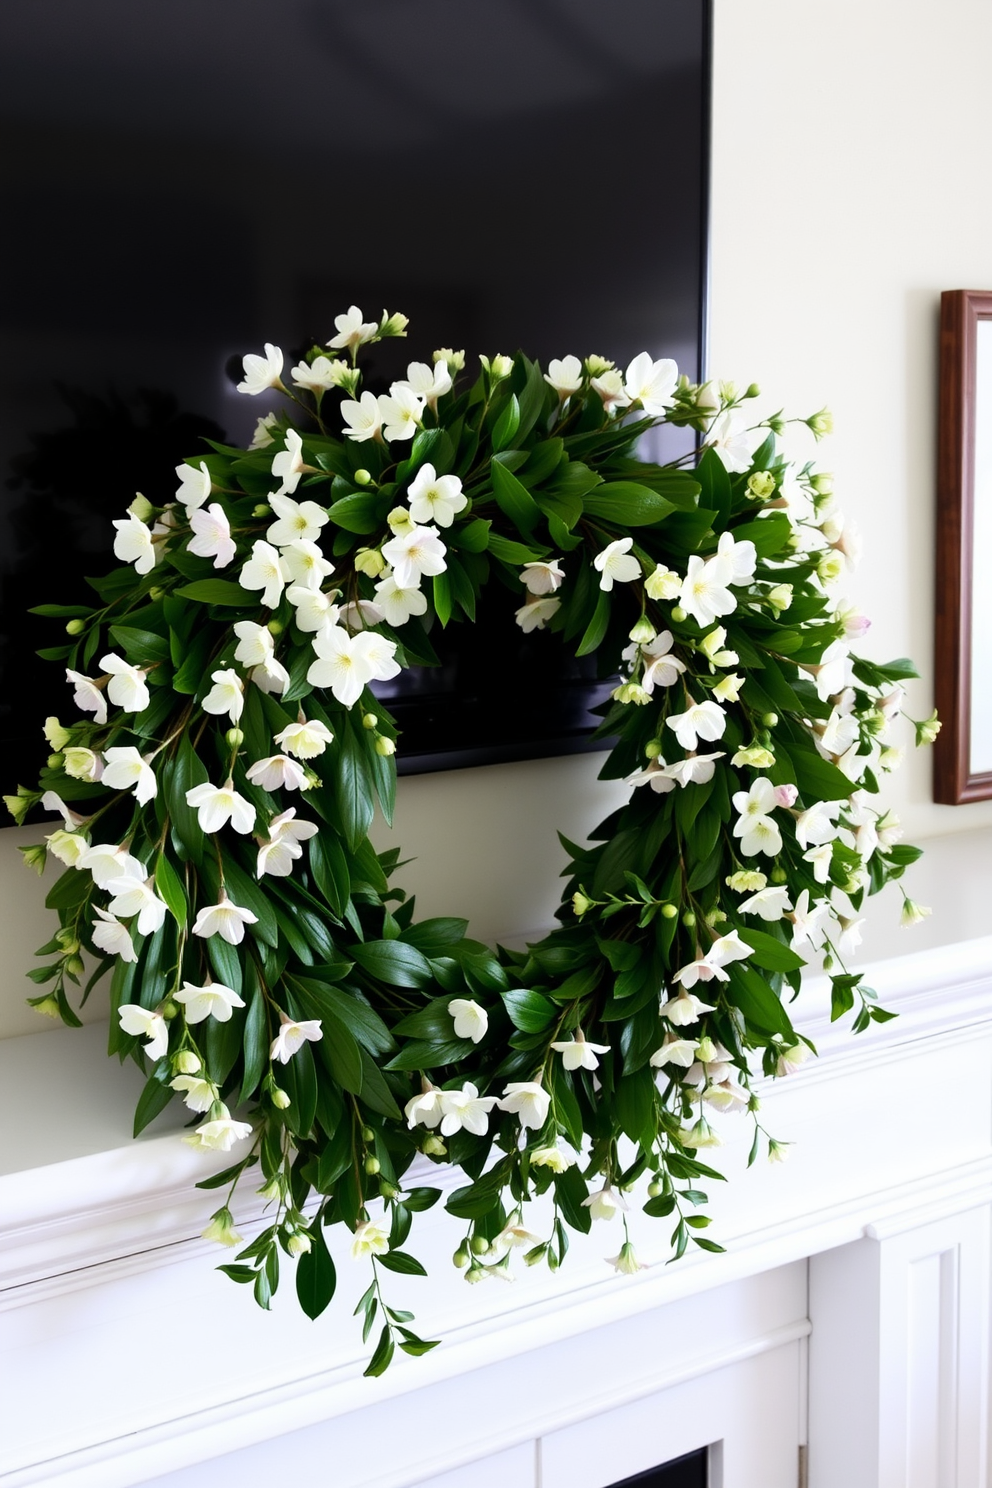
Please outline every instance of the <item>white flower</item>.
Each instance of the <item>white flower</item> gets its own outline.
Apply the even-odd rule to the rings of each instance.
[[[682,788],[692,784],[706,784],[713,778],[716,760],[725,757],[724,752],[716,752],[708,754],[690,755],[683,760],[676,761],[665,767],[665,773]]]
[[[191,513],[202,507],[211,495],[212,487],[211,477],[205,462],[201,461],[197,467],[185,462],[175,467],[175,472],[180,482],[175,498],[187,508],[187,513]]]
[[[651,1055],[649,1062],[654,1068],[660,1068],[668,1064],[673,1064],[683,1068],[689,1068],[694,1061],[697,1045],[694,1040],[681,1038],[676,1034],[669,1032],[665,1036],[662,1046]]]
[[[208,1150],[230,1151],[235,1142],[248,1138],[252,1131],[250,1123],[236,1121],[225,1115],[203,1123],[190,1134],[183,1137],[183,1141],[196,1148]]]
[[[673,403],[678,380],[678,365],[671,359],[652,360],[651,354],[645,351],[636,356],[627,369],[624,381],[624,387],[627,398],[632,402],[640,402],[645,412],[653,417],[661,416]]]
[[[554,559],[549,562],[529,562],[524,564],[518,576],[520,581],[532,595],[545,595],[556,593],[566,576],[558,559]]]
[[[660,1007],[660,1015],[676,1028],[686,1028],[694,1022],[698,1022],[703,1013],[715,1012],[709,1004],[704,1002],[693,992],[683,990],[675,997],[670,997]],[[691,982],[689,970],[683,968],[683,974],[687,985],[693,988],[700,979],[694,975]],[[709,969],[709,978],[712,978],[712,969]]]
[[[290,682],[289,674],[284,666],[275,659],[270,659],[253,669],[250,674],[250,679],[259,690],[268,694],[283,695]]]
[[[812,865],[815,882],[825,884],[829,881],[833,850],[832,843],[827,843],[822,845],[811,848],[803,854],[803,860]]]
[[[852,664],[848,648],[842,640],[835,640],[824,651],[819,665],[811,668],[814,673],[817,693],[821,701],[826,701],[833,695],[840,693],[850,685],[852,674]]]
[[[629,552],[633,545],[633,538],[629,536],[612,542],[594,557],[594,568],[601,573],[600,588],[605,591],[612,591],[615,582],[631,582],[641,576],[641,562]]]
[[[246,1005],[240,995],[222,983],[209,982],[201,987],[185,981],[181,990],[174,994],[174,999],[184,1006],[187,1023],[193,1025],[201,1023],[211,1016],[218,1022],[230,1022],[234,1008],[242,1008]]]
[[[806,1061],[809,1057],[810,1051],[807,1045],[802,1042],[787,1048],[783,1048],[776,1063],[775,1075],[782,1077],[795,1073]]]
[[[477,1044],[484,1038],[488,1030],[489,1020],[487,1011],[474,999],[466,998],[454,998],[448,1004],[448,1011],[454,1021],[454,1031],[457,1038],[468,1039]]]
[[[417,394],[423,397],[429,407],[436,410],[438,399],[451,391],[453,385],[451,373],[446,361],[442,358],[432,365],[416,362],[409,364],[407,370],[407,385]]]
[[[314,392],[323,392],[334,387],[345,386],[350,381],[351,371],[346,362],[340,359],[330,359],[320,354],[309,365],[303,360],[291,370],[291,378],[295,385]]]
[[[142,881],[126,875],[109,881],[105,888],[113,896],[109,908],[113,915],[128,918],[137,914],[137,933],[144,935],[155,934],[163,925],[167,911],[166,903],[154,892],[151,880]]]
[[[87,748],[77,746],[65,748],[63,758],[63,767],[68,777],[90,782],[100,781],[103,770],[103,762],[95,752]]]
[[[347,437],[357,442],[362,442],[374,439],[381,439],[382,421],[379,405],[379,401],[373,393],[365,391],[359,400],[343,400],[340,406],[340,413],[349,427],[343,431]]]
[[[905,928],[921,922],[932,913],[931,908],[920,904],[907,898],[904,902],[900,917],[900,924]]]
[[[275,492],[266,499],[279,519],[268,527],[266,534],[267,543],[277,547],[284,547],[299,541],[316,542],[322,529],[329,519],[325,510],[316,502],[309,500],[299,503],[290,496]]]
[[[94,713],[96,723],[101,726],[107,723],[107,702],[104,693],[93,680],[67,667],[66,680],[74,684],[74,702],[83,711]]]
[[[334,736],[330,729],[320,720],[312,720],[308,721],[301,716],[296,723],[291,723],[274,736],[274,741],[287,753],[302,759],[309,759],[320,756],[333,740]]]
[[[714,741],[722,737],[726,724],[726,714],[719,705],[709,700],[697,703],[690,699],[688,708],[683,713],[669,715],[665,723],[674,731],[680,745],[687,751],[695,751],[699,739]]]
[[[830,906],[828,901],[822,900],[811,905],[808,890],[803,890],[796,901],[795,909],[789,917],[793,924],[792,949],[808,943],[813,950],[818,949],[823,943],[824,932],[820,922],[830,914]]]
[[[670,652],[674,643],[672,633],[666,630],[658,635],[654,640],[640,648],[647,661],[641,679],[641,684],[649,693],[653,692],[655,686],[668,687],[674,685],[680,674],[685,671],[685,664]]]
[[[216,833],[229,821],[234,830],[243,835],[249,835],[254,827],[257,809],[234,789],[232,782],[229,778],[221,788],[205,782],[188,789],[184,795],[188,804],[196,809],[201,830],[206,833]]]
[[[235,651],[235,659],[247,667],[253,667],[265,664],[274,654],[274,639],[268,628],[250,621],[238,621],[233,628],[240,641]]]
[[[739,905],[739,912],[745,914],[755,914],[768,923],[776,921],[792,908],[787,888],[779,886],[765,888],[750,896]]]
[[[395,645],[365,630],[352,636],[341,626],[332,626],[314,637],[313,646],[318,659],[311,664],[306,677],[313,686],[329,687],[335,698],[347,708],[357,701],[368,682],[378,675],[373,661],[379,649],[376,642],[395,651]],[[400,669],[394,661],[392,675],[397,675]]]
[[[349,602],[340,608],[340,623],[351,631],[369,629],[382,622],[385,617],[380,607],[369,600],[362,599]]]
[[[745,473],[750,467],[752,456],[760,438],[760,433],[748,430],[737,412],[729,409],[716,420],[709,431],[707,443],[718,455],[727,470],[732,473]]]
[[[256,425],[249,448],[251,451],[271,446],[273,442],[272,430],[278,426],[278,413],[270,412],[257,420]]]
[[[591,380],[591,387],[599,395],[606,413],[611,415],[629,406],[630,399],[625,389],[622,375],[616,368],[606,370]]]
[[[260,846],[257,858],[256,875],[259,879],[266,873],[275,876],[288,876],[292,871],[293,862],[302,856],[301,843],[315,835],[319,830],[316,824],[304,821],[295,822],[295,808],[291,808],[272,819],[269,826],[269,839]]]
[[[535,1149],[530,1155],[530,1166],[547,1166],[552,1172],[559,1173],[566,1171],[575,1164],[576,1159],[570,1153],[556,1145]]]
[[[328,343],[331,348],[340,349],[347,348],[353,352],[360,346],[376,339],[378,328],[378,322],[363,323],[360,307],[352,305],[347,312],[336,316],[334,322],[337,333]]]
[[[71,831],[83,823],[84,818],[72,811],[55,791],[47,789],[42,796],[40,804],[44,810],[61,814],[67,830]]]
[[[274,609],[279,605],[283,590],[291,575],[278,550],[268,543],[257,539],[253,544],[252,556],[241,570],[239,581],[244,589],[262,591],[261,602],[265,608]]]
[[[407,623],[411,616],[424,614],[427,609],[427,598],[414,583],[404,587],[398,584],[394,573],[390,574],[375,586],[376,599],[383,612],[386,622],[395,629]]]
[[[507,1084],[499,1104],[501,1109],[512,1114],[517,1114],[522,1128],[537,1130],[544,1126],[550,1106],[550,1095],[538,1082],[512,1082]]]
[[[248,354],[243,357],[244,380],[237,387],[237,391],[254,396],[260,394],[270,388],[280,388],[284,359],[281,349],[269,343],[265,343],[264,348],[265,355]]]
[[[733,804],[741,814],[733,829],[734,835],[741,838],[740,849],[745,856],[754,856],[761,852],[772,857],[782,850],[781,832],[770,814],[779,804],[776,795],[776,789],[766,777],[757,777],[747,792],[736,792],[733,797]]]
[[[724,532],[719,540],[716,558],[724,563],[728,574],[727,582],[739,585],[749,584],[753,579],[756,561],[756,551],[755,544],[749,540],[736,541],[731,532]]]
[[[636,1253],[633,1246],[630,1242],[624,1242],[617,1256],[605,1258],[608,1264],[612,1265],[617,1273],[630,1275],[637,1274],[640,1270],[644,1270],[648,1267],[637,1260]]]
[[[515,623],[526,633],[530,633],[536,629],[543,629],[560,608],[561,601],[552,597],[533,599],[515,611]]]
[[[286,1064],[306,1041],[319,1042],[322,1037],[321,1020],[293,1021],[281,1015],[279,1031],[270,1048],[270,1059]]]
[[[610,1045],[599,1045],[585,1040],[580,1030],[577,1030],[575,1038],[565,1041],[552,1042],[550,1048],[561,1054],[563,1066],[566,1071],[573,1071],[577,1069],[595,1070],[600,1066],[597,1055],[610,1052]]]
[[[455,475],[436,476],[434,464],[425,463],[420,469],[408,490],[410,516],[415,524],[436,523],[439,527],[448,528],[468,504],[467,499],[462,493],[462,481]]]
[[[425,527],[414,525],[399,533],[382,546],[382,555],[394,570],[394,577],[398,586],[402,588],[417,587],[422,576],[433,576],[445,571],[445,545],[440,539],[437,528],[432,526]]]
[[[46,850],[68,867],[80,867],[82,858],[88,849],[86,839],[78,834],[61,829],[45,836]]]
[[[234,560],[237,550],[236,543],[231,536],[230,523],[222,505],[213,502],[205,511],[193,511],[190,516],[190,525],[195,535],[188,544],[188,551],[198,556],[213,558],[215,570],[226,567]]]
[[[90,872],[96,885],[105,890],[112,880],[128,876],[142,882],[147,876],[145,865],[127,852],[126,848],[113,844],[98,844],[87,848],[78,859],[77,867]]]
[[[369,1255],[382,1255],[389,1251],[389,1239],[387,1230],[380,1224],[372,1221],[363,1221],[357,1225],[351,1246],[351,1254],[357,1260]]]
[[[107,689],[109,700],[126,712],[142,712],[149,706],[150,697],[144,671],[119,657],[113,652],[101,658],[100,665],[103,670],[111,674]]]
[[[696,620],[701,627],[707,628],[713,624],[717,618],[733,613],[737,606],[737,601],[727,586],[730,581],[727,563],[718,555],[704,561],[697,554],[689,556],[686,577],[681,585],[678,596],[681,607]]]
[[[217,1097],[216,1088],[211,1081],[200,1076],[189,1074],[179,1074],[169,1082],[171,1088],[182,1094],[186,1108],[201,1114],[208,1112]]]
[[[676,783],[662,757],[658,756],[650,761],[647,767],[633,772],[625,778],[625,783],[636,788],[647,783],[656,793],[666,794],[675,789]]]
[[[465,1082],[461,1091],[442,1091],[440,1095],[442,1118],[440,1129],[442,1136],[450,1136],[461,1130],[466,1130],[477,1136],[483,1136],[487,1133],[489,1112],[497,1104],[496,1097],[480,1097],[476,1086],[470,1082]]]
[[[169,1040],[168,1024],[160,1013],[151,1011],[135,1004],[123,1004],[118,1009],[118,1015],[123,1031],[133,1036],[146,1038],[145,1051],[150,1059],[156,1061],[161,1058],[168,1052]]]
[[[293,582],[293,588],[303,587],[317,593],[324,578],[333,571],[333,564],[324,558],[320,548],[315,542],[300,539],[285,546],[280,550],[283,564]]]
[[[671,600],[678,596],[682,585],[682,579],[674,570],[670,570],[659,564],[645,582],[645,592],[650,599],[657,600]]]
[[[129,930],[112,914],[94,905],[94,912],[98,918],[91,928],[91,937],[94,944],[108,955],[118,955],[125,962],[137,962],[138,954],[134,947]]]
[[[419,1123],[433,1130],[440,1124],[443,1115],[442,1098],[442,1091],[436,1087],[431,1086],[407,1102],[404,1108],[409,1130]]]
[[[837,835],[838,830],[835,819],[840,809],[840,803],[835,801],[819,801],[799,814],[796,820],[795,831],[798,844],[804,848],[814,845],[818,846],[832,842]]]
[[[248,780],[266,790],[271,791],[281,788],[292,790],[305,788],[307,780],[306,772],[297,761],[284,754],[280,754],[259,760],[251,765],[246,772]]]
[[[561,359],[553,359],[549,361],[548,370],[543,379],[558,393],[559,399],[563,401],[580,390],[583,379],[583,367],[579,359],[571,354]]]
[[[117,790],[127,790],[133,788],[133,795],[140,806],[157,797],[157,780],[151,766],[134,746],[112,748],[104,752],[105,766],[101,783]]]
[[[332,597],[339,592],[335,590],[329,595],[304,585],[295,584],[287,589],[286,596],[294,608],[296,623],[300,630],[309,633],[315,633],[326,627],[337,623],[339,616],[339,610]]]
[[[426,401],[410,387],[399,382],[391,384],[389,395],[381,395],[378,400],[379,413],[383,423],[383,437],[388,441],[411,439],[417,431],[422,419]]]
[[[155,566],[159,555],[154,544],[151,531],[137,516],[131,515],[123,519],[115,519],[112,524],[117,531],[113,546],[114,555],[123,562],[134,564],[136,573],[140,575],[147,575]]]
[[[864,917],[854,919],[838,915],[838,921],[841,932],[836,941],[836,949],[841,957],[851,957],[862,942],[861,926],[865,923]]]
[[[591,1194],[582,1201],[582,1206],[589,1208],[592,1219],[611,1220],[619,1211],[628,1209],[628,1205],[622,1194],[612,1189],[611,1185],[605,1184],[602,1189]]]
[[[876,828],[878,841],[882,848],[887,850],[900,841],[904,833],[900,819],[890,807],[877,819]]]
[[[244,705],[244,684],[238,673],[233,668],[213,672],[210,677],[214,685],[204,698],[201,705],[203,710],[213,715],[228,714],[231,724],[236,726],[242,714]]]
[[[206,939],[217,933],[231,945],[241,944],[244,937],[244,925],[257,923],[257,917],[252,912],[238,906],[229,899],[224,890],[217,905],[200,908],[191,932]]]

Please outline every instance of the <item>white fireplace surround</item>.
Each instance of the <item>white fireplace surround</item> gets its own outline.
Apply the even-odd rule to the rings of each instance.
[[[992,1184],[992,936],[891,960],[871,968],[871,982],[900,1017],[857,1038],[829,1022],[825,984],[805,991],[800,1025],[821,1053],[795,1076],[762,1088],[762,1120],[774,1136],[794,1142],[788,1165],[743,1169],[751,1131],[746,1117],[722,1120],[726,1146],[714,1158],[734,1181],[711,1186],[713,1230],[728,1251],[665,1265],[667,1226],[633,1212],[635,1244],[649,1267],[634,1279],[615,1276],[603,1260],[619,1248],[619,1226],[597,1223],[556,1276],[524,1269],[512,1289],[495,1280],[470,1288],[449,1263],[463,1228],[438,1207],[420,1218],[417,1243],[431,1280],[390,1277],[395,1303],[416,1309],[420,1329],[443,1345],[421,1360],[403,1359],[378,1381],[362,1378],[365,1356],[351,1310],[367,1276],[340,1245],[338,1296],[316,1324],[298,1314],[290,1276],[268,1316],[212,1268],[218,1252],[198,1235],[218,1199],[193,1187],[214,1163],[188,1149],[170,1127],[128,1140],[137,1071],[106,1063],[103,1025],[0,1041],[0,1236],[0,1356],[3,1381],[0,1485],[106,1488],[155,1481],[163,1488],[269,1484],[276,1475],[352,1488],[601,1487],[710,1443],[712,1488],[795,1488],[803,1445],[811,1488],[987,1488],[989,1206]],[[457,1177],[428,1167],[423,1180],[453,1186]]]

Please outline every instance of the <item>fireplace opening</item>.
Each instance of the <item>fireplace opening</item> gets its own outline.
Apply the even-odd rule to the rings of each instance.
[[[704,1447],[667,1463],[614,1484],[611,1488],[707,1488],[708,1476],[707,1469],[708,1449]]]

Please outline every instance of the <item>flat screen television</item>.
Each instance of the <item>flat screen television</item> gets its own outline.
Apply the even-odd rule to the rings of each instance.
[[[97,9],[51,0],[43,7],[5,7],[0,23],[0,81],[7,180],[0,318],[6,349],[0,416],[0,715],[5,790],[40,763],[44,716],[74,711],[58,665],[38,662],[33,649],[59,644],[59,623],[25,617],[30,604],[86,600],[84,577],[111,563],[112,525],[139,489],[156,502],[173,498],[175,464],[197,452],[202,434],[247,442],[263,405],[235,393],[230,366],[269,339],[292,353],[331,336],[334,316],[354,302],[375,315],[384,307],[410,316],[410,339],[377,346],[367,368],[374,388],[438,346],[465,347],[469,369],[478,353],[522,349],[539,358],[596,352],[624,364],[641,349],[674,358],[694,380],[703,376],[710,10],[701,0],[379,0],[287,0],[248,9],[236,0],[189,8],[164,0],[105,0]],[[480,622],[433,637],[443,665],[410,677],[387,700],[402,728],[399,769],[411,772],[588,749],[592,710],[610,688],[591,657],[577,663],[549,633],[524,636],[513,623],[514,596],[489,592]],[[684,432],[650,450],[657,459],[684,453]]]

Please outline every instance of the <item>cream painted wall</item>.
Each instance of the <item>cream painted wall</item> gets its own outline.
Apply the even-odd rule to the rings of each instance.
[[[827,403],[835,413],[838,433],[819,450],[822,465],[835,471],[841,502],[865,533],[865,556],[853,590],[874,619],[870,647],[879,657],[913,654],[925,675],[910,698],[916,717],[930,710],[936,329],[939,290],[992,284],[992,198],[984,185],[992,111],[986,59],[992,51],[992,7],[984,0],[833,0],[817,6],[792,0],[717,0],[714,103],[711,369],[718,375],[762,383],[772,406],[803,415]],[[410,778],[400,782],[396,838],[416,861],[403,874],[424,913],[465,913],[481,937],[521,936],[551,920],[562,861],[554,830],[580,837],[616,803],[618,788],[595,783],[596,756]],[[956,865],[967,862],[972,903],[983,876],[992,888],[992,803],[950,809],[930,802],[929,755],[921,752],[892,781],[891,798],[916,839],[967,832],[960,857],[935,843],[934,859],[947,863],[951,898]],[[21,975],[47,931],[38,882],[24,870],[14,847],[37,833],[0,833],[0,934],[7,974],[0,992],[0,1032],[28,1031],[41,1021],[23,1011]],[[987,929],[949,913],[926,927],[927,944]],[[878,931],[876,954],[919,948],[925,938],[892,939]],[[890,898],[879,907],[890,924],[896,909]]]

